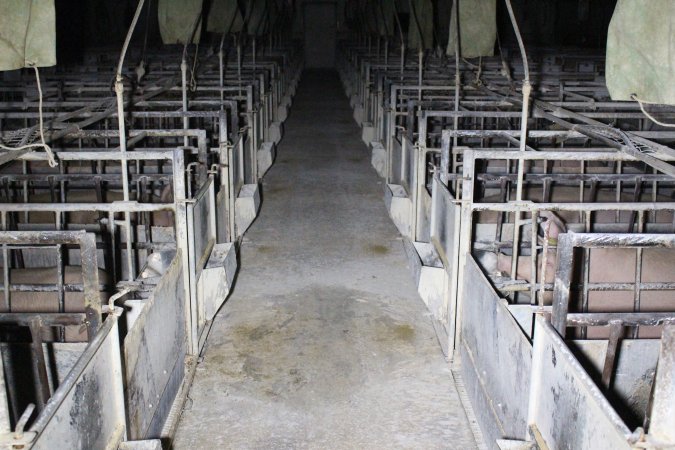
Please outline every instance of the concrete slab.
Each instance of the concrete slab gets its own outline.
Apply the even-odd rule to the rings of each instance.
[[[371,122],[362,122],[362,140],[365,145],[369,145],[373,141],[375,140],[376,136],[376,130]]]
[[[391,218],[401,234],[407,238],[411,238],[412,216],[412,212],[413,204],[402,185],[389,184],[384,186],[384,202]]]
[[[373,141],[370,143],[371,149],[371,164],[381,178],[386,178],[386,159],[387,157],[386,150],[382,144],[378,141]]]
[[[247,184],[242,186],[239,195],[235,201],[235,223],[237,236],[242,236],[257,217],[261,202],[259,186],[258,184]]]
[[[276,146],[274,142],[263,142],[257,152],[258,176],[263,177],[268,170],[272,165],[276,156]]]
[[[233,292],[216,317],[172,448],[295,449],[475,448],[474,440],[447,364],[440,349],[429,316],[406,267],[402,241],[381,200],[383,185],[370,165],[370,154],[360,141],[359,130],[352,121],[347,98],[342,95],[337,75],[332,72],[305,72],[274,165],[266,175],[262,189],[264,201],[258,218],[248,231],[241,247],[240,269]]]

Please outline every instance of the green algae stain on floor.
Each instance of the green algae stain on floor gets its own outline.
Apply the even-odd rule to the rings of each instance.
[[[383,245],[375,244],[371,244],[369,245],[368,245],[367,249],[371,254],[376,255],[384,255],[388,253],[389,253],[389,248]]]
[[[396,325],[393,329],[393,333],[396,338],[403,341],[413,341],[415,337],[415,332],[414,328],[407,324],[402,324],[400,325]]]

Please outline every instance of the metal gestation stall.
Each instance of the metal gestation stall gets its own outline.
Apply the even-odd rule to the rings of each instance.
[[[229,47],[218,53],[201,50],[188,84],[174,53],[160,50],[152,55],[153,69],[141,80],[129,78],[124,90],[126,135],[123,143],[117,128],[117,110],[109,81],[118,55],[98,53],[85,57],[85,64],[42,72],[44,134],[60,164],[50,169],[45,154],[27,151],[0,153],[0,205],[4,306],[0,319],[4,388],[0,403],[1,441],[33,448],[48,448],[55,440],[70,448],[103,448],[171,436],[213,317],[227,296],[236,270],[236,247],[258,211],[258,182],[270,165],[302,68],[300,53],[293,43],[281,41],[253,56],[248,48],[239,55]],[[2,143],[14,146],[38,139],[39,102],[30,78],[6,82],[0,89],[0,126]],[[32,358],[31,377],[13,377]],[[30,404],[38,405],[37,415]]]
[[[579,53],[543,57],[530,64],[530,75],[538,80],[528,123],[528,138],[523,152],[520,140],[522,99],[514,81],[523,78],[522,64],[512,56],[508,73],[498,58],[459,61],[461,84],[456,85],[455,67],[445,59],[426,54],[421,71],[413,54],[407,55],[405,67],[394,54],[385,63],[382,52],[361,42],[342,42],[340,73],[365,139],[373,151],[373,165],[386,180],[385,199],[391,215],[402,234],[422,299],[431,311],[442,348],[461,375],[488,447],[497,448],[520,441],[522,445],[544,448],[630,448],[672,446],[672,342],[675,302],[673,272],[675,224],[674,131],[651,125],[636,103],[611,101],[603,81],[604,56]],[[625,269],[618,275],[604,258],[623,258]],[[675,119],[675,110],[660,110],[664,118]],[[654,266],[665,260],[665,270]]]

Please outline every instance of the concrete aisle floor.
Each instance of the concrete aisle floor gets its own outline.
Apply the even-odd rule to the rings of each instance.
[[[360,130],[352,120],[349,105],[335,72],[306,72],[299,86],[276,162],[264,180],[262,213],[246,235],[241,251],[241,264],[235,289],[215,320],[177,431],[174,448],[292,449],[299,448],[355,449],[426,448],[468,449],[476,447],[448,367],[437,342],[428,314],[413,285],[398,232],[388,217],[382,200],[383,186],[369,162],[368,152],[359,138]]]

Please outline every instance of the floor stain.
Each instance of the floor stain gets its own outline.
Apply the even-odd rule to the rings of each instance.
[[[234,339],[239,342],[243,339],[247,339],[251,341],[258,341],[262,339],[273,332],[265,325],[260,325],[256,327],[252,327],[244,325],[241,326],[237,326],[234,330]]]
[[[274,247],[265,245],[261,245],[256,248],[259,253],[264,253],[268,254],[273,252],[274,251]]]
[[[267,193],[268,194],[275,194],[285,192],[289,189],[288,188],[284,186],[273,186],[275,187],[270,187],[263,190],[263,194]]]
[[[403,341],[410,341],[414,340],[415,332],[414,328],[407,324],[403,324],[401,325],[396,325],[393,330],[393,334],[399,339]]]
[[[370,253],[377,255],[383,255],[388,253],[389,252],[389,248],[383,245],[375,244],[369,244],[367,248]]]

